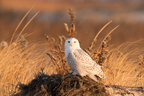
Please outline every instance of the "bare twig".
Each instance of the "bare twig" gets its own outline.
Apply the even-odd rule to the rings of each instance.
[[[69,14],[71,17],[71,22],[69,27],[68,28],[68,24],[64,23],[64,25],[68,34],[69,37],[73,37],[76,32],[75,31],[75,15],[74,11],[70,8],[69,9]]]
[[[30,23],[38,14],[40,11],[38,11],[27,23],[23,28],[19,34],[20,36],[22,34],[25,29]],[[18,39],[18,38],[17,37],[17,39]],[[17,40],[16,39],[16,41],[17,41]]]
[[[105,25],[102,27],[93,40],[89,48],[89,50],[92,50],[93,47],[95,42],[97,41],[97,38],[102,31],[112,22],[112,20],[110,21]]]
[[[34,6],[24,15],[24,16],[19,23],[14,32],[10,41],[10,45],[12,42],[16,32],[21,24],[27,16],[31,11],[32,10]]]

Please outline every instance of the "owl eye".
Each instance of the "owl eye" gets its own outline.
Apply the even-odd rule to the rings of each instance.
[[[70,41],[67,42],[70,43]]]
[[[76,41],[73,42],[76,43]]]

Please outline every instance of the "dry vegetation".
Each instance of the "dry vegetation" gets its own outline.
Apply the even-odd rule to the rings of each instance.
[[[22,34],[25,29],[27,26],[37,14],[37,12],[23,28],[20,32],[18,38],[15,40],[13,40],[15,33],[19,27],[30,11],[28,11],[28,13],[24,16],[22,20],[17,27],[13,35],[9,44],[7,42],[3,41],[1,42],[0,57],[0,93],[2,96],[5,95],[10,95],[14,93],[12,92],[19,92],[17,84],[21,83],[24,84],[28,84],[36,75],[42,69],[45,74],[49,74],[50,76],[54,71],[54,73],[58,73],[62,75],[65,74],[70,71],[64,55],[64,44],[66,38],[68,38],[64,36],[60,36],[55,40],[54,38],[50,37],[47,35],[45,35],[48,42],[47,44],[49,49],[47,50],[41,50],[39,49],[42,44],[30,43],[26,40]],[[101,42],[99,46],[100,47],[95,46],[97,42],[97,39],[99,35],[112,21],[110,21],[100,30],[88,48],[84,49],[97,63],[102,65],[103,66],[104,66],[103,70],[107,77],[101,81],[106,85],[112,85],[131,86],[135,86],[135,87],[139,86],[144,87],[144,56],[144,40],[140,40],[133,42],[129,42],[122,44],[115,48],[112,48],[108,43],[111,37],[110,38],[111,33],[119,26],[117,26],[110,31],[104,38]],[[67,24],[65,24],[65,25],[67,32],[75,32],[75,26],[72,18],[72,21],[69,28]],[[47,54],[49,56],[46,56],[46,52]]]

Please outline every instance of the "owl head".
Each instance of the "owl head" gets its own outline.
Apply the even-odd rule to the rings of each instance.
[[[68,38],[65,42],[65,48],[80,48],[80,46],[79,41],[75,38]]]

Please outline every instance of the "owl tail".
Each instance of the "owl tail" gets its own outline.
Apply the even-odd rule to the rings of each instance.
[[[88,76],[92,79],[97,82],[99,82],[94,74],[88,74]]]

